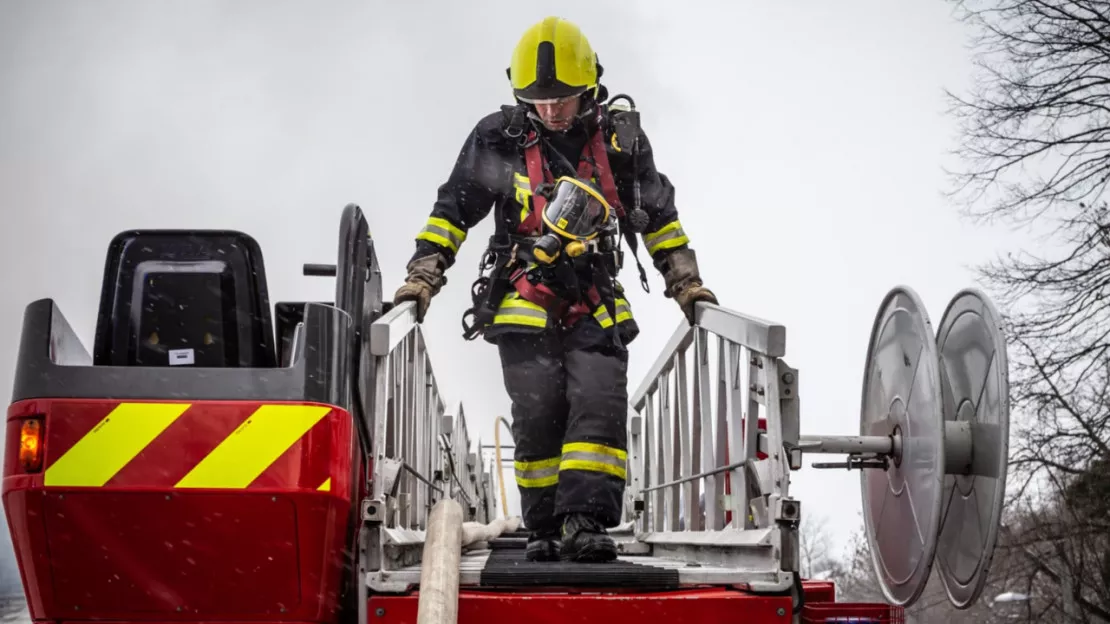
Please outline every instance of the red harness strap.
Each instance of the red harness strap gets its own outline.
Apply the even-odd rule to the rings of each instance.
[[[615,182],[602,140],[600,129],[594,133],[589,142],[589,147],[592,153],[591,155],[594,161],[599,181],[601,185],[603,194],[606,200],[615,211],[618,217],[623,218],[625,214],[617,193]]]
[[[617,193],[615,182],[602,139],[602,134],[599,128],[593,134],[584,147],[579,162],[577,172],[578,177],[589,180],[595,171],[605,199],[621,218],[625,214]],[[525,158],[532,194],[532,210],[518,226],[518,233],[526,236],[539,234],[541,217],[547,200],[535,193],[541,182],[554,182],[553,178],[544,160],[535,131],[531,131],[527,138],[528,146],[525,150]],[[584,315],[589,313],[589,308],[583,301],[569,306],[544,284],[531,284],[526,277],[526,271],[518,270],[509,279],[522,298],[545,308],[551,314],[558,316],[566,315],[568,325],[572,325]],[[590,301],[595,306],[601,302],[596,287],[591,286],[587,294]]]
[[[590,307],[583,302],[578,302],[569,307],[566,312],[565,319],[565,323],[567,327],[573,326],[581,317],[590,313]],[[590,303],[594,306],[599,306],[601,301],[600,295],[595,286],[591,285],[587,292]]]
[[[566,301],[554,294],[549,288],[542,284],[537,285],[530,283],[523,272],[511,279],[515,288],[522,298],[545,308],[552,316],[564,318],[567,327],[573,326],[581,317],[590,314],[590,308],[585,302],[577,302],[568,306]],[[587,291],[587,295],[593,306],[600,305],[600,295],[595,286],[591,286]]]
[[[602,139],[601,129],[597,129],[584,146],[579,162],[577,172],[578,177],[589,180],[596,171],[603,195],[618,217],[624,217],[624,210],[618,195],[615,182]],[[532,192],[532,210],[518,227],[518,233],[524,235],[533,235],[539,233],[540,219],[547,200],[535,194],[541,182],[554,182],[549,169],[544,161],[536,134],[533,129],[526,138],[528,146],[525,150],[525,160]]]
[[[535,235],[539,233],[542,213],[546,204],[546,200],[535,192],[542,182],[555,182],[544,160],[534,131],[529,134],[528,140],[530,144],[525,151],[525,158],[530,184],[532,188],[532,209],[526,218],[518,225],[518,233],[525,235]],[[591,172],[589,159],[582,158],[579,162],[577,173],[579,177],[589,179]],[[583,152],[584,156],[589,148],[588,144]]]
[[[590,306],[583,302],[577,302],[568,306],[566,301],[558,296],[544,284],[532,284],[527,278],[527,271],[518,268],[509,278],[510,282],[521,297],[530,302],[539,305],[555,317],[563,317],[567,327],[573,326],[581,317],[590,313]],[[593,307],[601,304],[600,294],[595,286],[591,285],[587,292],[587,296]]]
[[[546,286],[542,284],[534,285],[526,278],[527,270],[522,267],[513,272],[508,279],[524,299],[541,306],[550,311],[558,310],[565,302]]]

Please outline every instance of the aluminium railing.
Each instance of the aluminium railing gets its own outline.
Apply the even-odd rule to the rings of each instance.
[[[635,529],[639,543],[648,544],[653,555],[744,570],[746,581],[754,590],[782,591],[797,569],[797,523],[800,512],[799,503],[789,497],[790,470],[800,468],[801,456],[796,447],[799,423],[798,372],[781,360],[785,353],[785,327],[711,304],[698,304],[695,326],[683,320],[630,400],[629,441],[625,518]]]

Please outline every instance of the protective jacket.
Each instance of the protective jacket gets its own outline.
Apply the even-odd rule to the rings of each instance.
[[[425,226],[418,234],[414,260],[435,253],[441,254],[445,269],[451,267],[470,230],[494,210],[496,230],[490,242],[507,241],[511,235],[526,234],[528,224],[538,224],[538,219],[528,219],[538,208],[534,189],[540,184],[563,175],[588,177],[615,196],[610,199],[629,209],[638,204],[648,219],[640,237],[656,268],[663,272],[667,255],[690,244],[678,219],[673,187],[667,177],[656,169],[648,136],[637,127],[638,153],[633,160],[631,145],[621,145],[610,112],[603,106],[564,133],[548,131],[524,118],[523,107],[506,107],[481,119],[470,132],[445,183],[438,188],[438,197]],[[557,321],[568,327],[588,317],[604,330],[614,323],[605,306],[592,295],[559,307],[547,297],[552,277],[533,263],[520,267],[513,276],[513,287],[501,296],[491,326],[484,331],[488,341],[505,331],[541,332]],[[623,288],[618,282],[615,295],[616,320],[624,343],[630,342],[638,332]],[[527,147],[533,143],[538,147],[548,180],[534,180],[526,157]],[[631,227],[622,218],[622,229]]]

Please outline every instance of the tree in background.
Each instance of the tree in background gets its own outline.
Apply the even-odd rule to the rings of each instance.
[[[1026,579],[1027,563],[1001,552],[995,558],[991,576],[980,600],[968,610],[956,610],[951,605],[936,567],[938,563],[934,561],[934,569],[923,593],[916,602],[905,610],[906,624],[942,622],[949,624],[990,624],[996,622],[1012,622],[1012,610],[1002,611],[992,609],[991,602],[1009,587],[1024,587],[1020,584]],[[836,584],[838,601],[845,602],[881,603],[886,601],[881,591],[865,533],[862,528],[853,533],[845,557],[834,579]]]
[[[840,574],[832,579],[836,582],[838,601],[851,602],[885,602],[875,570],[870,557],[870,552],[863,529],[859,529],[853,533],[847,550],[845,560],[841,566]],[[861,516],[860,521],[862,526],[863,520]]]
[[[962,19],[973,29],[977,76],[967,97],[952,95],[954,110],[961,122],[962,143],[958,153],[966,170],[951,172],[956,185],[952,194],[971,218],[1019,225],[1039,237],[1044,251],[1007,254],[980,268],[983,281],[1006,315],[1011,348],[1012,415],[1010,521],[1000,545],[1003,559],[1026,562],[1027,591],[1046,600],[1031,616],[1043,622],[1110,621],[1110,355],[1110,218],[1103,198],[1110,175],[1110,0],[954,0]]]
[[[843,572],[843,566],[837,555],[833,550],[831,538],[825,528],[828,519],[822,515],[805,514],[799,526],[799,537],[800,573],[803,578],[810,579],[817,579],[834,578]]]

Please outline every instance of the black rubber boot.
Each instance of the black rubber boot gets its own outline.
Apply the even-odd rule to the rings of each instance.
[[[525,556],[527,561],[557,561],[559,558],[560,546],[558,529],[543,531],[533,531],[528,539]]]
[[[589,563],[613,561],[617,556],[617,551],[615,543],[605,530],[604,526],[591,516],[579,513],[572,513],[567,516],[562,527],[562,540],[560,552],[561,559],[571,561]]]

